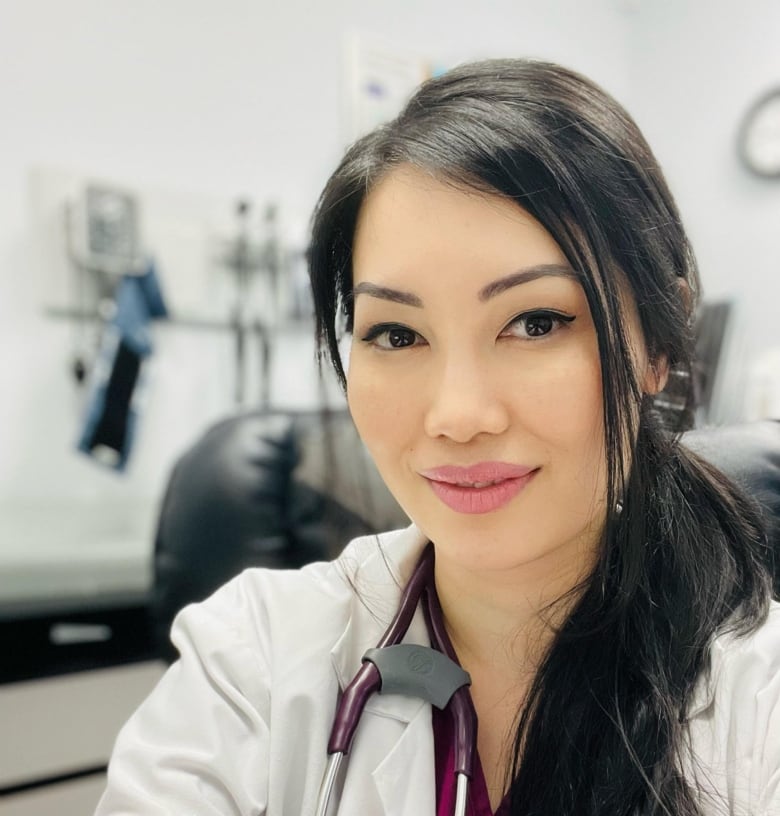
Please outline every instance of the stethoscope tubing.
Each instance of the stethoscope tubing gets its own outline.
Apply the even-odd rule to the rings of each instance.
[[[328,808],[343,759],[349,752],[364,707],[369,697],[380,690],[382,680],[376,665],[365,659],[356,675],[345,690],[338,704],[328,745],[329,757],[318,795],[315,816],[327,816]],[[397,614],[377,645],[379,649],[400,644],[410,625],[415,612],[421,601],[426,624],[433,647],[457,664],[457,656],[445,628],[442,612],[433,582],[434,548],[429,543],[401,596]],[[466,816],[469,783],[472,776],[476,747],[477,717],[470,694],[465,684],[454,691],[448,705],[454,721],[456,793],[454,816]]]
[[[329,755],[336,753],[348,754],[362,711],[369,696],[378,690],[381,684],[381,678],[375,666],[369,662],[364,662],[356,675],[345,690],[339,703],[327,749]],[[400,642],[410,625],[420,599],[432,579],[434,562],[433,549],[429,545],[424,552],[418,565],[403,592],[399,603],[398,612],[377,645],[380,649]]]
[[[478,724],[476,712],[469,690],[464,686],[455,691],[448,706],[452,715],[455,727],[454,740],[455,746],[454,769],[456,774],[463,775],[467,779],[472,779],[476,746],[476,737]],[[426,586],[423,610],[427,626],[433,645],[457,664],[457,656],[445,627],[438,597],[431,582]]]

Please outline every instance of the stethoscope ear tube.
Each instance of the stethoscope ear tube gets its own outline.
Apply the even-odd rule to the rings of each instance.
[[[454,810],[454,816],[466,816],[466,810],[468,799],[469,777],[463,773],[456,772],[456,798]]]
[[[322,780],[316,805],[315,816],[326,816],[329,802],[331,797],[334,784],[342,761],[344,757],[343,753],[338,752],[330,755],[328,761],[325,773]]]
[[[370,662],[364,662],[356,675],[347,687],[339,702],[328,744],[328,754],[348,755],[362,712],[369,697],[381,688],[381,676],[376,666]]]

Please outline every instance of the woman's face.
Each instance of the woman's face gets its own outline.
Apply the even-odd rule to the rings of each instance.
[[[353,251],[354,327],[347,377],[349,406],[358,429],[388,487],[409,516],[446,556],[474,569],[505,569],[547,558],[594,554],[604,522],[606,480],[600,364],[595,330],[584,291],[555,241],[535,219],[509,200],[452,186],[412,167],[401,167],[388,174],[369,194],[360,213]]]

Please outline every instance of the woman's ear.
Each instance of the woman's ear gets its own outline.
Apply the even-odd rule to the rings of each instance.
[[[690,285],[685,278],[679,277],[677,281],[678,292],[689,320],[692,318],[695,306],[695,297]]]
[[[670,368],[668,356],[664,354],[659,354],[653,359],[647,359],[644,378],[642,384],[643,392],[648,395],[655,395],[663,391],[669,381]],[[695,296],[688,281],[681,277],[676,280],[678,293],[688,319],[692,319],[693,310],[695,305]]]
[[[665,387],[668,381],[670,368],[667,355],[660,355],[653,360],[648,360],[646,365],[645,374],[642,386],[644,393],[648,395],[655,395],[661,392]]]

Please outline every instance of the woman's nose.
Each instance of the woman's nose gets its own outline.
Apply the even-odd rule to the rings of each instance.
[[[506,430],[509,424],[509,409],[503,397],[505,387],[496,373],[478,359],[466,360],[461,358],[443,365],[438,375],[430,378],[430,400],[425,414],[424,429],[429,437],[445,437],[460,443],[467,443],[480,434],[499,434]]]

